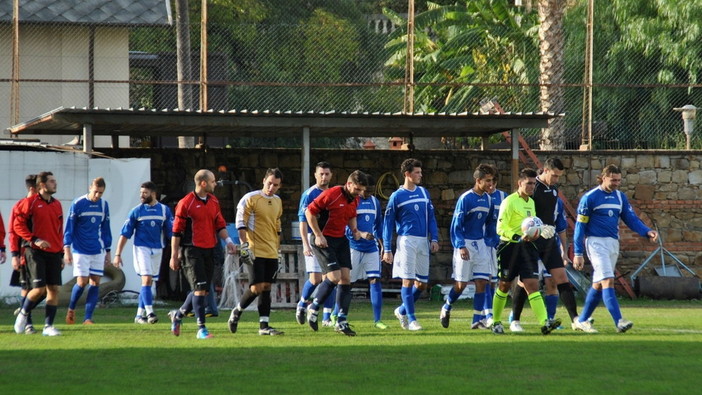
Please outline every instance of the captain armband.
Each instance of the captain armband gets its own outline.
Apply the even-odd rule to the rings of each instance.
[[[577,217],[577,222],[584,223],[588,223],[589,221],[589,216],[587,216],[579,214]]]

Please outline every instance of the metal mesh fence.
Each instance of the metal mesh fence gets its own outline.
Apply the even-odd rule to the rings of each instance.
[[[227,23],[215,14],[207,26],[207,75],[208,107],[215,110],[338,111],[402,112],[406,64],[406,15],[388,12],[384,15],[335,10],[333,4],[308,10],[294,22]],[[0,95],[8,99],[0,112],[0,121],[5,127],[61,106],[93,107],[200,108],[200,15],[193,12],[189,28],[191,77],[181,79],[185,98],[178,99],[177,34],[175,25],[131,24],[128,19],[119,24],[45,21],[20,22],[18,80],[12,76],[12,24],[0,12]],[[514,2],[488,0],[429,9],[417,15],[414,57],[414,110],[434,112],[477,112],[483,99],[495,98],[507,112],[534,112],[543,110],[539,92],[546,86],[559,88],[565,114],[563,131],[566,149],[577,149],[583,140],[583,110],[586,0],[566,2],[563,31],[555,35],[564,42],[563,64],[553,71],[563,78],[544,85],[540,79],[539,25],[537,11],[514,6]],[[593,79],[592,146],[597,149],[680,149],[686,147],[680,114],[671,109],[684,105],[702,103],[695,61],[699,55],[682,52],[677,62],[665,53],[670,36],[652,34],[647,44],[632,39],[626,15],[613,18],[607,4],[596,6]],[[490,16],[471,15],[471,3],[492,7]],[[446,147],[475,147],[479,141],[449,141]],[[534,146],[538,146],[540,131],[525,131]],[[14,102],[10,91],[14,80],[19,88],[19,101]],[[629,19],[639,18],[644,11],[633,9]],[[692,135],[693,148],[702,146],[698,136]],[[688,32],[687,42],[694,42],[696,32]],[[701,44],[689,48],[693,53]]]

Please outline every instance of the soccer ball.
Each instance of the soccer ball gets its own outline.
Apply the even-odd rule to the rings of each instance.
[[[541,234],[544,225],[542,221],[537,217],[526,217],[521,224],[521,229],[523,236],[532,239],[532,240],[538,238]]]

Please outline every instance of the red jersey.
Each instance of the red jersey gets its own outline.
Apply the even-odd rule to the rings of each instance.
[[[9,238],[8,242],[10,251],[14,256],[20,253],[22,245],[21,244],[22,240],[20,236],[14,231],[14,224],[18,214],[18,211],[23,203],[28,199],[24,198],[16,202],[11,211],[8,230],[9,230]]]
[[[173,236],[181,236],[181,245],[186,246],[193,246],[201,248],[213,248],[217,243],[217,235],[220,230],[226,228],[226,223],[222,215],[218,199],[213,195],[208,193],[205,200],[201,199],[193,191],[179,201],[175,210],[175,217],[173,225]]]
[[[24,199],[19,202],[19,206],[17,212],[12,224],[14,232],[20,237],[30,243],[32,248],[39,249],[34,243],[35,240],[40,239],[47,241],[51,246],[43,251],[54,253],[63,251],[63,213],[61,203],[56,199],[52,198],[48,201],[44,200],[39,193],[29,198]]]
[[[343,186],[336,186],[323,191],[313,202],[308,205],[307,210],[313,215],[326,217],[326,223],[319,222],[322,229],[322,234],[326,236],[339,238],[345,236],[345,229],[350,219],[356,217],[356,211],[359,201],[359,197],[353,198],[345,191]]]
[[[2,216],[0,213],[0,251],[5,251],[5,242],[4,242],[6,234],[5,228]]]

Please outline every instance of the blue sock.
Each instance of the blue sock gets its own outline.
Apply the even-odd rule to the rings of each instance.
[[[555,316],[557,308],[559,297],[558,293],[555,295],[546,295],[545,298],[545,303],[547,311],[547,315],[549,319],[553,319]]]
[[[493,288],[491,283],[487,283],[485,289],[485,299],[483,307],[483,314],[488,318],[489,318],[493,316],[492,311],[492,303],[494,296],[494,288]]]
[[[452,306],[452,304],[456,302],[460,296],[461,294],[460,292],[456,291],[455,287],[452,287],[449,293],[445,302],[444,307],[447,310],[451,310]]]
[[[478,322],[484,318],[483,312],[484,300],[486,296],[485,291],[480,293],[475,293],[473,303],[474,310],[473,315],[473,323]]]
[[[301,299],[298,303],[298,306],[303,307],[305,306],[306,302],[307,301],[311,299],[311,296],[315,289],[316,289],[317,285],[312,284],[308,279],[304,284],[303,287],[301,294]]]
[[[403,307],[399,308],[402,315],[402,310],[404,310],[404,315],[408,315],[408,321],[411,322],[416,320],[415,314],[414,303],[413,287],[401,287],[401,296],[403,303]]]
[[[84,291],[84,287],[80,287],[77,283],[72,287],[71,297],[68,308],[72,310],[75,310],[77,302],[78,302]]]
[[[142,291],[139,295],[138,300],[138,308],[143,310],[145,306],[144,302],[143,287],[142,285]]]
[[[93,313],[98,303],[99,291],[99,286],[88,285],[88,290],[86,299],[85,312],[85,320],[92,320]]]
[[[619,305],[614,288],[603,288],[602,292],[602,296],[604,303],[608,310],[614,322],[616,326],[622,317]]]
[[[45,309],[46,313],[45,324],[47,326],[53,326],[54,321],[57,311],[57,306],[46,304]]]
[[[585,322],[593,313],[595,309],[598,305],[602,297],[602,292],[597,290],[594,288],[590,288],[586,297],[584,306],[579,317],[579,322]]]
[[[381,320],[382,302],[382,288],[380,282],[378,278],[374,283],[370,284],[370,297],[374,315],[374,321],[376,322]]]
[[[417,301],[421,295],[421,289],[417,288],[414,286],[411,287],[411,291],[413,298],[413,302]],[[400,308],[400,313],[401,315],[405,315],[409,314],[403,301],[403,305]],[[414,309],[414,302],[412,305],[413,311]]]
[[[140,295],[143,300],[142,301],[142,302],[144,306],[153,305],[153,298],[151,286],[145,286],[145,285],[141,287],[141,291]]]
[[[192,300],[193,310],[196,316],[197,324],[199,328],[205,328],[205,317],[206,295],[193,295]]]

